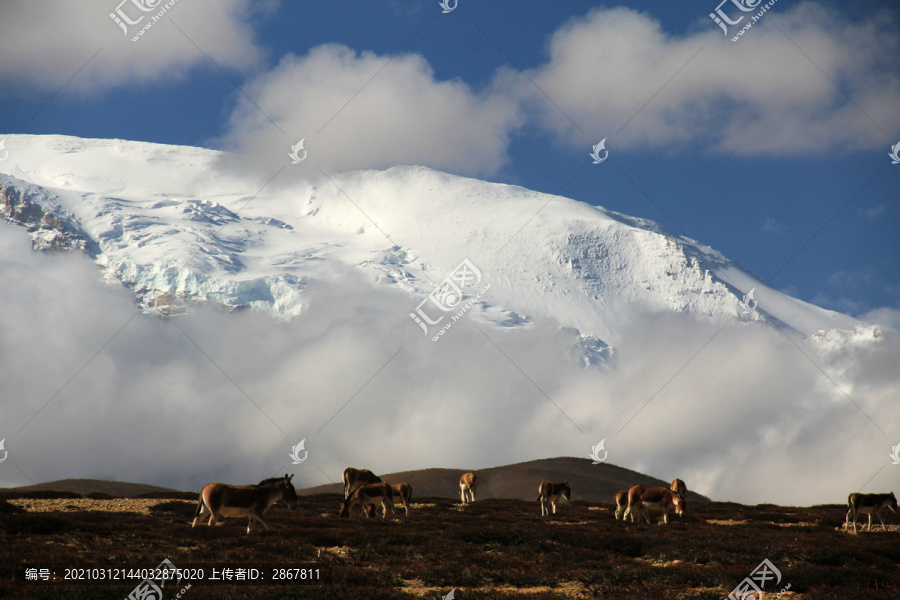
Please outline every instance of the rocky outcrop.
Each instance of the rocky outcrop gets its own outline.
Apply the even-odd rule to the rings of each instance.
[[[7,183],[0,183],[0,216],[8,221],[24,228],[31,234],[33,250],[50,251],[89,250],[89,242],[66,217],[49,212],[39,204],[30,200],[29,193]]]

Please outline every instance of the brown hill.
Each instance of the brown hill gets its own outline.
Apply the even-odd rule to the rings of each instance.
[[[663,481],[628,469],[605,463],[593,465],[591,460],[571,457],[558,457],[490,468],[475,471],[478,477],[477,499],[496,498],[535,500],[539,483],[546,479],[554,482],[569,481],[573,501],[612,502],[615,492],[637,484],[652,486],[668,486],[671,481]],[[14,488],[0,488],[0,493],[25,493],[42,491],[69,492],[85,495],[99,493],[117,497],[135,497],[147,494],[185,494],[172,489],[146,484],[88,479],[65,479]],[[412,486],[414,498],[431,497],[459,499],[459,476],[473,469],[431,468],[383,475],[382,479],[389,483],[407,482]],[[301,495],[330,493],[343,494],[342,484],[328,484],[297,491]],[[707,497],[688,491],[688,501],[709,502]]]
[[[55,481],[10,488],[0,488],[0,494],[9,493],[25,493],[41,491],[70,492],[85,495],[93,493],[101,493],[116,497],[135,497],[150,493],[168,493],[177,491],[169,488],[137,483],[88,479],[64,479]]]
[[[539,483],[546,479],[554,482],[569,481],[573,501],[612,502],[616,492],[637,484],[649,486],[668,486],[672,481],[663,481],[628,469],[605,463],[593,465],[591,460],[571,457],[557,457],[473,471],[478,477],[476,499],[499,498],[526,500],[536,500]],[[421,497],[459,498],[459,477],[472,469],[431,468],[383,475],[382,479],[389,483],[405,482],[412,486],[414,498]],[[329,493],[343,493],[342,484],[330,484],[299,490],[297,494],[306,495]],[[688,501],[710,502],[706,497],[689,491]]]

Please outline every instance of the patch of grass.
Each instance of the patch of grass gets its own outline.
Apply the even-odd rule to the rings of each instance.
[[[199,494],[195,492],[186,492],[172,491],[170,492],[151,492],[138,495],[134,498],[141,499],[160,499],[183,500],[197,502]]]
[[[56,516],[37,514],[28,514],[18,515],[6,516],[0,523],[0,530],[12,535],[47,535],[63,533],[71,529],[71,522],[64,518]]]
[[[85,495],[83,497],[90,499],[105,500],[118,498],[119,497],[107,493],[101,492],[92,492]]]
[[[5,497],[0,497],[0,514],[6,514],[23,513],[27,511],[24,508],[17,505],[10,503]]]
[[[5,492],[1,495],[8,499],[80,499],[84,497],[81,493],[65,491],[41,490],[35,490],[33,491],[17,491]]]

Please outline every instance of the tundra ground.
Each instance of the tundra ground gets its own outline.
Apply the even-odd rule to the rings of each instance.
[[[333,585],[301,586],[297,584],[256,586],[196,583],[181,598],[190,598],[439,599],[454,589],[457,600],[528,598],[534,600],[589,598],[722,600],[764,559],[769,559],[782,573],[781,583],[769,582],[765,589],[767,600],[789,584],[784,600],[900,599],[900,530],[896,515],[887,514],[888,529],[851,535],[842,530],[846,508],[835,505],[808,507],[750,506],[728,503],[692,504],[683,518],[670,515],[669,525],[635,525],[614,520],[612,504],[565,502],[554,517],[541,518],[538,503],[487,498],[465,507],[447,499],[415,498],[409,519],[338,519],[339,495],[304,496],[295,512],[277,504],[267,515],[273,529],[245,535],[246,519],[228,518],[219,526],[190,528],[197,502],[185,493],[166,498],[16,498],[0,503],[0,598],[126,599],[135,585],[58,585],[21,581],[26,566],[96,564],[121,567],[139,563],[156,564],[167,558],[174,564],[311,563],[332,569]]]

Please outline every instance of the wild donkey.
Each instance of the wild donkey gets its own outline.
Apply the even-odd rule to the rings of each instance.
[[[233,517],[248,517],[247,535],[250,533],[252,522],[256,519],[267,531],[269,527],[263,515],[275,502],[282,501],[289,505],[291,509],[295,509],[298,502],[296,492],[291,482],[293,475],[286,475],[282,478],[278,477],[263,480],[257,485],[235,486],[216,482],[205,485],[200,494],[192,527],[196,526],[205,516],[210,515],[208,526],[216,525],[220,516]]]
[[[857,521],[859,514],[868,514],[868,531],[871,531],[872,515],[875,514],[881,523],[884,531],[887,531],[880,512],[885,508],[895,512],[898,506],[897,500],[893,492],[889,493],[873,494],[851,493],[848,498],[849,509],[845,519],[845,527],[849,532],[849,521],[852,514],[853,520],[853,531],[857,534]]]

